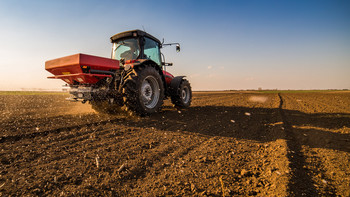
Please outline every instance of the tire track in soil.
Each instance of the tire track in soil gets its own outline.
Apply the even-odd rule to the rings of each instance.
[[[48,157],[49,160],[45,163],[38,166],[50,166],[52,161],[58,161],[63,160],[73,155],[76,155],[77,151],[73,148],[79,147],[84,141],[89,140],[92,133],[98,134],[99,136],[107,134],[116,129],[115,127],[110,127],[104,128],[109,124],[114,124],[121,121],[118,117],[117,119],[95,122],[88,124],[84,124],[76,125],[68,127],[63,127],[51,130],[47,130],[40,132],[26,134],[23,136],[20,135],[16,136],[10,136],[3,141],[9,141],[12,145],[15,141],[19,141],[20,144],[26,143],[30,140],[29,144],[39,144],[43,145],[32,152],[32,148],[22,148],[17,144],[16,149],[21,148],[22,156],[23,154],[32,154],[38,155],[30,158],[32,165],[38,165],[33,163],[55,152],[58,146],[61,150],[65,150],[65,154],[61,154],[58,156],[52,158]],[[115,143],[106,141],[102,143],[93,143],[93,145],[89,147],[89,151],[97,149],[106,145],[114,144]],[[14,161],[13,157],[10,161]],[[47,138],[50,138],[49,143]],[[0,143],[1,144],[5,145],[5,143]],[[82,130],[86,129],[86,131]]]
[[[309,98],[305,95],[294,94],[290,94],[288,95],[284,95],[289,101],[293,103],[292,106],[297,106],[299,107],[298,111],[302,112],[315,113],[330,113],[337,114],[348,113],[348,112],[350,108],[340,104],[345,101],[339,100],[341,98],[335,97],[337,98],[330,98],[323,95],[318,95],[317,97],[313,97],[312,99]],[[332,102],[331,106],[329,100],[333,100],[331,99],[335,99],[341,103],[336,102]],[[333,110],[328,110],[331,108]],[[329,111],[327,112],[322,112],[324,111]]]
[[[301,150],[301,145],[298,141],[294,133],[291,125],[288,120],[283,108],[283,103],[284,105],[283,99],[280,93],[278,95],[280,99],[279,111],[283,122],[284,130],[286,134],[286,138],[287,147],[290,151],[287,151],[287,157],[290,162],[289,166],[291,170],[291,176],[290,180],[288,184],[288,193],[293,196],[317,196],[317,191],[314,185],[314,182],[310,176],[310,171],[303,167],[307,165],[305,157]]]
[[[54,158],[50,158],[49,163],[47,163],[39,165],[35,164],[36,168],[42,168],[46,166],[52,166],[53,162],[59,162],[64,159],[68,156],[71,157],[75,155],[73,154],[78,152],[74,151],[69,151],[64,154],[59,155],[59,157]],[[140,176],[139,172],[142,172],[143,170],[142,168],[138,169],[139,168],[133,168],[135,169],[130,170],[128,175],[123,178],[129,179],[129,178],[133,179],[134,177],[133,176],[135,175]],[[169,152],[169,151],[176,150],[174,146],[171,146],[164,149],[160,152],[155,152],[156,156],[158,155],[162,156],[166,156]],[[90,149],[86,151],[88,152],[86,153],[92,153],[98,147],[103,146],[103,147],[109,142],[103,141],[105,142],[101,144],[99,143],[95,143],[93,144],[98,146],[90,147]],[[107,132],[108,134],[108,130],[111,130],[111,127],[107,127],[107,129],[99,128],[95,129],[91,129],[93,130],[99,134],[104,133],[103,137]],[[131,141],[137,141],[138,137],[138,135],[134,135],[131,137],[135,138]],[[61,147],[59,146],[52,146],[52,144],[49,144],[49,149],[54,149],[54,147]],[[151,161],[154,157],[155,155],[150,155],[147,159]],[[38,160],[36,159],[32,160],[30,165],[34,166],[35,160]],[[152,136],[152,132],[148,132],[145,134],[148,134],[150,138]],[[115,142],[111,142],[106,146],[111,147],[108,145],[115,144]],[[122,135],[127,134],[129,133],[123,131]],[[46,152],[51,152],[53,151],[46,150]],[[45,139],[38,139],[39,141]],[[72,130],[71,130],[67,132],[72,132]],[[99,192],[97,189],[95,192]],[[142,130],[141,126],[139,129]],[[59,143],[64,143],[62,142],[56,142]],[[65,140],[64,140],[65,143],[67,141]],[[67,140],[71,140],[69,139],[71,138],[67,139]],[[145,137],[144,134],[143,137]],[[138,160],[137,157],[136,160]],[[110,142],[111,140],[108,141]],[[39,148],[42,149],[44,148]]]
[[[294,103],[302,102],[303,104],[303,111],[312,110],[314,110],[313,112],[319,111],[317,112],[320,113],[319,107],[320,108],[326,111],[330,111],[329,109],[331,106],[332,110],[331,110],[334,114],[334,110],[335,108],[335,113],[348,113],[349,109],[350,109],[349,106],[345,107],[344,104],[350,101],[346,101],[346,99],[336,95],[327,94],[319,95],[316,97],[312,97],[312,99],[311,99],[305,95],[295,94],[290,94],[286,96],[288,97],[292,97],[294,101]],[[332,102],[332,105],[329,105],[329,100],[336,100],[336,102]],[[308,103],[309,103],[309,107],[313,109],[309,109],[304,106]],[[317,106],[315,109],[315,105]]]
[[[130,166],[131,170],[128,170],[129,174],[128,174],[121,179],[126,180],[142,180],[147,177],[147,173],[158,170],[157,166],[159,165],[157,164],[162,164],[163,158],[167,157],[168,155],[173,153],[176,151],[175,146],[171,145],[168,145],[164,147],[159,147],[155,150],[154,150],[147,155],[142,158],[137,158],[132,161],[128,161],[127,163],[135,163],[139,165],[135,166]],[[160,152],[157,151],[160,150]]]
[[[157,179],[154,175],[158,177],[164,177],[164,173],[165,174],[169,173],[163,169],[173,169],[175,165],[176,166],[180,164],[178,163],[185,157],[195,150],[200,148],[201,147],[208,141],[214,137],[211,137],[203,141],[199,140],[200,141],[196,143],[189,146],[184,147],[180,147],[179,149],[172,148],[172,151],[165,154],[162,153],[160,154],[153,155],[152,160],[154,160],[157,162],[152,163],[149,167],[154,169],[150,169],[141,174],[144,176],[139,176],[136,178],[138,183],[137,185],[142,188],[143,187],[150,184],[149,181],[153,179]],[[152,172],[156,172],[156,174],[152,174]],[[172,153],[172,156],[168,156],[171,155]]]
[[[298,141],[299,130],[294,128],[296,117],[292,111],[285,109],[290,100],[297,99],[284,94],[275,94],[273,105],[268,108],[259,109],[259,105],[252,103],[245,104],[248,99],[244,97],[235,104],[237,96],[226,99],[220,97],[220,101],[212,101],[204,107],[198,104],[189,110],[178,110],[166,107],[165,112],[138,121],[134,121],[123,118],[99,119],[91,124],[82,124],[83,119],[75,118],[81,121],[77,128],[71,124],[61,128],[40,127],[40,131],[35,132],[35,126],[31,127],[33,133],[39,133],[31,137],[29,133],[25,133],[25,137],[13,142],[6,140],[1,145],[8,147],[8,152],[14,151],[9,148],[18,148],[13,156],[18,156],[24,152],[33,148],[36,157],[27,156],[19,162],[6,165],[8,174],[4,176],[8,181],[1,191],[19,195],[32,194],[59,195],[61,191],[66,195],[111,195],[140,196],[151,190],[149,195],[158,196],[172,195],[159,186],[159,180],[167,180],[167,187],[177,187],[172,191],[184,195],[199,195],[205,188],[210,187],[207,194],[211,196],[226,196],[228,191],[221,193],[216,191],[219,181],[214,171],[202,171],[197,168],[198,164],[209,165],[211,170],[220,169],[214,161],[226,161],[223,165],[223,171],[217,172],[233,172],[233,174],[223,175],[224,184],[231,184],[230,190],[237,195],[260,195],[271,196],[280,194],[270,189],[258,189],[265,187],[265,183],[261,186],[252,186],[256,179],[281,186],[279,180],[265,178],[266,172],[262,177],[259,170],[270,169],[270,164],[264,165],[262,169],[258,168],[254,170],[257,176],[239,178],[240,171],[236,172],[230,169],[249,169],[250,163],[263,162],[276,162],[278,157],[272,157],[259,161],[255,155],[260,149],[254,146],[263,147],[276,139],[286,139],[287,146],[283,145],[290,151],[282,158],[289,159],[291,171],[290,181],[284,180],[283,185],[288,188],[289,196],[313,196],[322,195],[312,183],[316,182],[313,169],[304,169],[305,166],[310,166],[309,157],[305,152],[303,141]],[[286,131],[276,128],[282,134],[262,139],[260,133],[269,136],[269,129],[263,125],[282,121]],[[209,163],[192,160],[197,158],[198,154],[207,155],[214,155],[213,159],[208,157]],[[209,139],[213,139],[213,144],[220,142],[227,145],[225,149],[214,146],[204,146]],[[222,150],[235,150],[235,156],[215,156]],[[21,173],[28,173],[29,168],[31,171],[28,184],[21,181]],[[68,168],[66,176],[56,178],[59,182],[55,183],[53,177],[60,173],[64,173]],[[95,158],[96,154],[100,155],[100,167],[96,169]],[[277,149],[273,148],[262,152],[261,154],[273,153]],[[186,169],[184,174],[180,175],[176,174],[181,167]],[[45,184],[50,185],[39,194],[37,188],[43,188]],[[120,172],[116,170],[126,162],[126,167]],[[192,191],[192,184],[185,186],[186,182],[195,184],[196,191]],[[63,149],[56,158],[47,156],[52,155]],[[253,189],[260,192],[248,193],[246,189]],[[176,182],[176,176],[180,176],[181,184]],[[244,146],[240,143],[243,139],[248,139]],[[234,141],[220,140],[234,137]],[[248,117],[244,112],[249,112],[253,115]],[[184,160],[187,166],[179,166]],[[56,120],[59,126],[64,121]],[[207,135],[208,131],[215,131],[211,135]],[[236,124],[231,124],[231,119],[235,120]],[[228,162],[226,158],[231,158],[233,162]],[[206,173],[211,176],[201,178]],[[287,160],[283,165],[288,168]],[[200,104],[206,104],[204,99]],[[90,133],[94,133],[91,140]],[[227,143],[237,143],[231,145]],[[239,133],[230,133],[235,131]]]
[[[24,148],[22,151],[21,149],[22,155],[30,153],[34,153],[38,156],[31,158],[30,162],[33,166],[36,161],[40,160],[44,157],[48,158],[47,162],[36,166],[50,166],[52,161],[57,161],[65,159],[77,153],[77,151],[73,148],[75,148],[82,144],[84,140],[89,140],[89,135],[92,133],[98,133],[99,135],[103,134],[107,134],[115,128],[97,128],[88,130],[85,132],[76,132],[75,129],[69,130],[70,127],[67,127],[68,134],[65,136],[53,136],[50,141],[54,141],[53,143],[49,143],[45,144],[48,140],[43,138],[35,140],[31,143],[37,144],[41,144],[42,146],[33,151],[32,148]],[[64,153],[58,156],[52,157],[46,157],[51,155],[56,152],[58,147],[60,151],[61,150],[69,150]],[[105,144],[95,144],[95,146],[90,146],[90,149],[97,149]],[[21,147],[18,144],[17,149]],[[24,140],[20,142],[26,143]],[[79,129],[83,131],[83,128]],[[75,134],[71,134],[72,131]],[[55,133],[49,133],[52,134],[57,134]],[[63,132],[63,130],[65,129],[61,128]]]
[[[311,152],[312,152],[312,148],[307,143],[302,145],[307,148],[302,148],[308,160],[304,166],[307,166],[308,172],[312,175],[313,182],[318,195],[321,196],[325,195],[330,196],[336,196],[337,192],[337,188],[335,184],[330,181],[327,182],[327,184],[321,182],[320,177],[322,177],[327,180],[332,180],[332,178],[328,176],[326,170],[328,166],[325,160],[321,161],[318,157],[323,155],[314,156],[316,155],[306,155]],[[324,102],[320,102],[320,99],[303,101],[310,98],[307,97],[305,98],[301,96],[302,101],[297,101],[300,97],[296,97],[295,95],[289,95],[284,95],[285,100],[289,102],[291,106],[297,106],[298,111],[313,114],[313,113],[317,114],[320,109],[319,105],[327,107],[331,107]],[[311,119],[306,121],[308,124],[316,121],[322,124],[327,124],[323,126],[329,126],[331,125],[335,127],[338,123],[336,120],[333,124],[328,121],[323,121],[322,118],[309,118]],[[298,139],[297,135],[301,135],[300,134],[298,129],[293,129],[294,134],[294,138],[300,140],[300,136]],[[332,105],[333,109],[340,110],[334,113],[341,113],[341,109],[336,106]],[[293,120],[294,125],[298,119],[298,118]],[[301,144],[299,149],[302,149]],[[317,144],[317,138],[316,141]]]
[[[15,135],[7,136],[1,136],[0,139],[0,143],[11,141],[15,142],[23,139],[29,139],[33,138],[46,136],[50,134],[58,134],[65,131],[69,131],[77,129],[80,129],[84,127],[89,127],[93,126],[104,125],[110,123],[117,122],[123,119],[121,118],[119,119],[108,120],[102,121],[98,121],[91,123],[76,125],[66,127],[62,127],[50,130],[45,130],[40,132],[36,132],[32,133]]]
[[[83,136],[89,135],[91,133],[95,133],[99,135],[99,137],[101,137],[100,135],[109,131],[113,130],[115,129],[108,128],[106,129],[90,129],[89,131],[83,132],[76,132],[75,135],[69,134],[66,136],[56,136],[58,137],[57,142],[52,143],[54,144],[50,144],[45,148],[47,148],[51,149],[55,147],[60,147],[64,146],[68,144],[67,150],[73,148],[76,141],[81,141],[75,138],[79,137],[83,137],[82,141],[83,140],[87,138]],[[172,153],[175,151],[175,147],[171,146],[173,147],[169,147],[164,150],[160,152],[157,152],[146,159],[150,160],[157,160],[161,161],[162,157]],[[105,141],[105,142],[93,145],[95,146],[93,146],[88,147],[91,149],[95,149],[99,147],[109,146],[116,143],[116,142]],[[60,160],[65,158],[75,152],[76,151],[69,151],[64,154],[59,156]],[[67,127],[66,129],[68,132],[72,132],[71,127]],[[129,140],[123,140],[124,143],[129,142]],[[134,138],[130,140],[135,142],[135,135]],[[133,148],[129,149],[133,151]],[[72,138],[74,140],[71,142]],[[136,179],[139,177],[137,175]],[[135,172],[140,170],[135,169],[137,170]],[[147,173],[145,172],[146,173],[141,173],[143,174]],[[82,128],[79,129],[82,130]],[[143,137],[145,137],[144,134]]]
[[[156,141],[157,146],[150,151],[145,152],[142,154],[145,154],[143,159],[142,160],[148,161],[148,163],[146,167],[151,169],[143,169],[143,172],[136,175],[136,176],[132,178],[138,180],[145,178],[146,178],[148,172],[155,171],[159,172],[159,171],[168,167],[168,165],[162,165],[165,163],[172,163],[177,161],[183,157],[196,148],[200,147],[203,142],[203,141],[198,142],[194,144],[183,146],[182,143],[176,145],[170,144],[172,145],[166,145],[165,147],[159,146],[162,140],[158,139]],[[182,135],[175,135],[170,131],[167,130],[163,128],[153,131],[156,133],[150,133],[148,132],[149,137],[151,137],[156,134],[159,135],[159,131],[161,133],[166,132],[170,132],[171,139],[175,138],[175,139],[179,140],[177,139]],[[143,127],[138,127],[137,123],[133,126],[136,126],[141,129]],[[177,157],[169,157],[169,155],[174,155]],[[144,136],[141,138],[145,139],[145,135],[141,135]],[[204,137],[202,136],[198,136],[199,138]],[[206,141],[210,139],[205,140]]]
[[[99,135],[103,134],[107,134],[109,132],[115,130],[110,128],[108,129],[98,130],[98,129],[87,132],[79,137],[83,137],[80,139],[74,139],[77,137],[72,135],[72,137],[67,139],[66,141],[60,141],[56,143],[58,144],[51,144],[46,147],[40,149],[45,149],[45,152],[55,152],[55,147],[60,147],[60,150],[65,150],[65,152],[60,154],[61,155],[51,158],[52,161],[64,160],[80,152],[80,150],[74,150],[86,141],[89,140],[89,136],[86,136],[92,133],[98,133]],[[114,143],[112,142],[107,141],[103,143],[94,144],[88,147],[90,148],[85,150],[88,151],[96,150],[101,147],[106,147],[104,146],[110,147],[108,146]],[[48,163],[43,165],[44,166],[48,166],[52,163]]]

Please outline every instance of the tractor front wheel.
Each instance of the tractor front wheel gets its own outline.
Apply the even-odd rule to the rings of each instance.
[[[183,79],[177,90],[175,94],[171,96],[171,100],[175,107],[182,108],[186,108],[190,106],[192,99],[192,92],[190,84],[187,79]]]

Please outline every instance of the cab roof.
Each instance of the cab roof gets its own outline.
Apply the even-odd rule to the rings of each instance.
[[[114,35],[110,38],[112,43],[115,42],[120,39],[129,37],[133,37],[145,36],[152,39],[153,40],[159,43],[160,45],[161,43],[158,39],[151,35],[141,30],[135,29],[137,30],[132,30],[119,33]],[[136,33],[136,36],[135,35]]]

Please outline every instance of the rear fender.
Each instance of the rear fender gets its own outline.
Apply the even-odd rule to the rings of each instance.
[[[134,62],[130,64],[126,64],[125,63],[124,68],[130,69],[130,68],[134,69],[140,66],[147,65],[149,65],[155,68],[158,72],[161,77],[161,78],[163,82],[164,90],[167,90],[167,86],[166,82],[165,77],[161,68],[154,61],[147,59],[139,59]]]
[[[169,90],[170,95],[177,95],[178,93],[179,88],[182,81],[185,76],[177,76],[173,78],[170,85]]]

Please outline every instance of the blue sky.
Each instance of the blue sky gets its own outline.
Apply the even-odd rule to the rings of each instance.
[[[13,90],[38,88],[47,89],[60,89],[63,81],[45,79],[52,74],[44,70],[45,61],[63,56],[79,53],[110,57],[111,49],[110,37],[116,33],[132,29],[144,29],[149,33],[166,42],[181,42],[181,52],[176,54],[174,46],[163,49],[167,62],[173,62],[174,66],[166,69],[175,75],[187,75],[194,90],[253,89],[261,88],[272,89],[309,89],[350,88],[350,1],[327,0],[305,1],[265,1],[261,0],[203,1],[184,0],[170,1],[83,1],[77,0],[43,1],[35,0],[29,1],[1,0],[0,8],[0,90]]]

